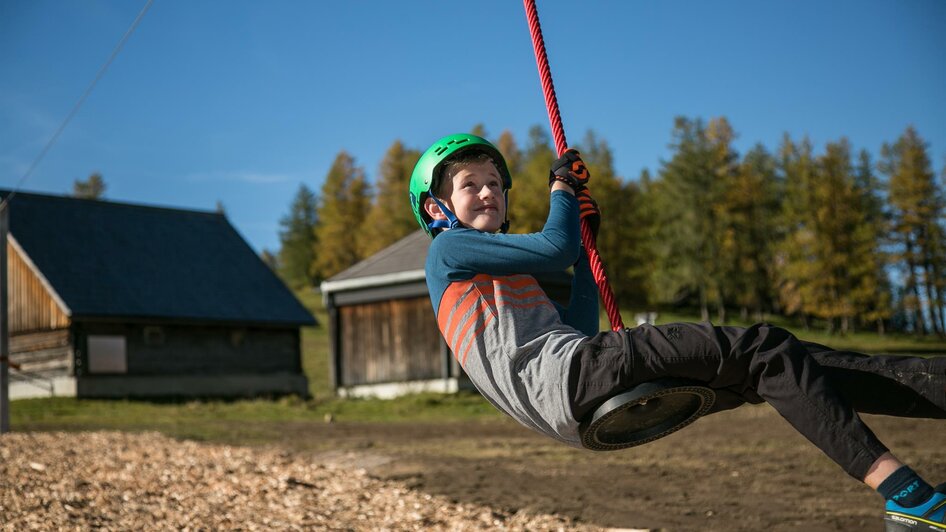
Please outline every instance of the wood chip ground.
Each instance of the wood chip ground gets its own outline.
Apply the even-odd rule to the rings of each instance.
[[[489,529],[524,530],[591,530],[561,517],[497,511],[483,506],[457,503],[410,489],[402,483],[370,478],[365,471],[273,449],[244,448],[174,440],[156,433],[97,432],[93,433],[11,433],[0,436],[0,518],[3,530],[474,530]]]

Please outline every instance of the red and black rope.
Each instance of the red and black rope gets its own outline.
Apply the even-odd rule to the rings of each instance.
[[[536,7],[535,0],[524,0],[525,9],[532,38],[535,55],[557,154],[561,155],[566,151],[567,145],[552,78]],[[582,240],[588,256],[591,269],[612,328],[616,331],[624,328],[623,321],[613,292],[611,288],[602,262],[596,246],[596,239],[589,225],[583,220],[581,224],[581,232]]]

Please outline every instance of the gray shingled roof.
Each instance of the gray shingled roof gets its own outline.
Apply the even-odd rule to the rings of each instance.
[[[417,230],[386,248],[369,257],[328,279],[330,282],[398,273],[424,270],[427,254],[431,241],[424,231]]]
[[[425,279],[424,268],[431,240],[423,230],[417,230],[386,248],[326,280],[321,286],[324,293],[411,282]],[[549,285],[570,286],[571,275],[565,272],[559,272],[534,276],[541,282]]]
[[[68,308],[73,317],[191,320],[262,325],[311,325],[316,321],[274,273],[267,267],[221,213],[157,207],[18,192],[10,201],[10,233]],[[0,197],[6,197],[10,191],[0,190]]]

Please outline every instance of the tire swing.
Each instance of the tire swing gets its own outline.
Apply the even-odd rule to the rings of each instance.
[[[618,450],[644,444],[656,440],[685,427],[709,411],[715,400],[715,392],[707,387],[679,379],[659,379],[640,384],[607,400],[582,422],[579,429],[583,446],[588,449],[598,451]],[[537,12],[535,0],[523,0],[557,153],[561,155],[566,151],[567,146]],[[613,331],[624,330],[623,322],[596,246],[596,239],[589,225],[582,219],[581,238],[589,259],[590,266]]]

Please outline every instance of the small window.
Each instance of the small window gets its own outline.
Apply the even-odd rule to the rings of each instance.
[[[89,369],[89,373],[127,373],[126,337],[116,335],[90,335],[87,340]]]
[[[234,329],[230,331],[230,342],[231,346],[236,348],[241,347],[245,342],[247,330],[241,328],[239,329]]]
[[[163,328],[159,326],[145,326],[143,330],[144,343],[148,346],[160,346],[165,344],[165,333]]]

